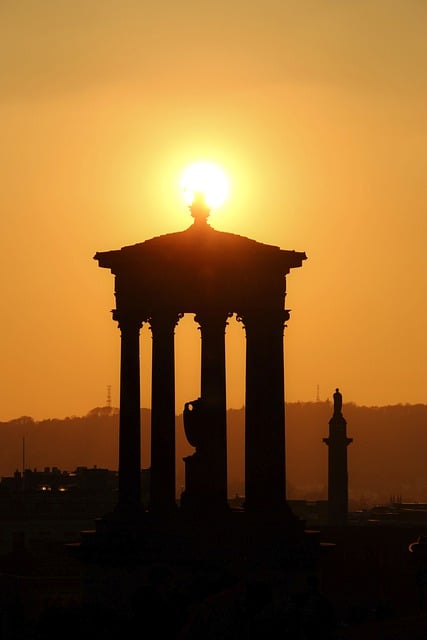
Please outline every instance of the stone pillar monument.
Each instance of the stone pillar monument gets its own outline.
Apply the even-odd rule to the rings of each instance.
[[[328,524],[340,526],[347,524],[348,512],[348,480],[347,457],[347,447],[354,440],[347,437],[346,429],[347,425],[342,413],[342,395],[337,387],[333,395],[334,399],[334,405],[333,414],[329,422],[329,437],[323,438],[323,442],[328,446]]]

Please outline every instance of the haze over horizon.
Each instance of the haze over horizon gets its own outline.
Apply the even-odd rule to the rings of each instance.
[[[188,2],[167,6],[148,1],[23,0],[18,3],[7,0],[0,5],[1,224],[0,233],[2,312],[0,320],[1,367],[0,421],[27,415],[37,420],[85,414],[94,407],[105,405],[109,385],[113,407],[119,404],[120,333],[109,311],[114,308],[114,277],[93,260],[94,254],[187,228],[193,222],[179,194],[178,177],[185,165],[204,158],[220,164],[231,178],[230,199],[210,217],[211,227],[307,254],[306,262],[287,276],[287,306],[292,312],[285,333],[286,402],[325,400],[339,386],[344,401],[366,406],[426,403],[427,336],[425,331],[427,266],[424,243],[427,236],[427,4],[416,0],[301,1],[267,0],[262,3]],[[176,331],[177,412],[199,394],[200,335],[190,315],[184,317]],[[243,406],[244,339],[242,326],[232,319],[228,329],[228,403],[235,408]],[[141,332],[142,407],[150,404],[149,364],[151,341],[147,326]]]

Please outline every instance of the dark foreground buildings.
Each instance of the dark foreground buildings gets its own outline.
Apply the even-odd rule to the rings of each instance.
[[[188,558],[175,564],[163,557],[141,570],[141,556],[133,556],[133,562],[114,564],[118,557],[99,557],[89,568],[71,553],[68,544],[78,539],[80,530],[91,530],[97,517],[116,505],[116,472],[82,467],[69,474],[56,468],[31,473],[32,483],[22,490],[22,477],[0,482],[0,620],[4,638],[43,638],[96,637],[111,638],[130,634],[134,625],[146,634],[146,625],[156,623],[159,636],[186,638],[227,637],[224,624],[239,638],[255,637],[243,631],[249,624],[256,637],[271,637],[271,625],[284,637],[306,619],[306,638],[314,621],[318,627],[330,620],[328,636],[342,640],[353,638],[419,638],[423,628],[426,602],[424,590],[426,554],[411,552],[409,548],[422,534],[427,535],[426,505],[392,504],[350,516],[346,526],[330,526],[315,505],[290,504],[307,522],[307,528],[318,530],[321,539],[334,543],[323,548],[324,554],[303,567],[285,561],[284,555],[269,566],[264,562],[261,570],[244,571],[238,553],[235,563],[220,564],[215,556],[194,562]],[[123,592],[123,574],[135,582],[132,596],[125,600]],[[115,606],[105,606],[108,599],[114,600]],[[422,551],[422,544],[412,547]]]

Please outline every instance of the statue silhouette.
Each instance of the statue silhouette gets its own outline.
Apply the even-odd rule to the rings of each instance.
[[[341,414],[342,410],[342,395],[337,387],[333,395],[334,401],[334,414]]]

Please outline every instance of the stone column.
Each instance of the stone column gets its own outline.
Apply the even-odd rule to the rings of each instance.
[[[152,357],[152,402],[151,425],[151,467],[150,490],[150,511],[159,515],[168,515],[176,509],[175,446],[175,371],[174,348],[174,331],[177,321],[182,314],[164,312],[151,316],[149,320],[153,338]]]
[[[113,319],[118,320],[121,336],[120,400],[119,441],[118,490],[118,510],[137,514],[140,509],[141,483],[141,446],[140,395],[140,355],[139,340],[142,321],[130,314],[116,312]]]
[[[227,428],[225,338],[226,321],[229,316],[228,312],[208,310],[196,314],[195,321],[200,324],[201,336],[201,397],[203,401],[205,416],[205,428],[208,434],[206,439],[208,443],[206,454],[206,479],[208,486],[207,504],[212,508],[227,508]]]
[[[348,445],[352,443],[353,439],[347,437],[347,423],[341,411],[341,407],[335,406],[334,414],[329,421],[329,437],[323,439],[323,441],[328,447],[328,524],[336,526],[341,526],[347,524],[348,516],[348,480],[347,449]]]
[[[285,446],[284,354],[283,335],[285,323],[289,316],[288,312],[283,310],[262,312],[257,310],[244,312],[239,319],[243,321],[246,333],[245,448],[245,507],[248,512],[267,511],[276,512],[287,507],[286,500]]]

